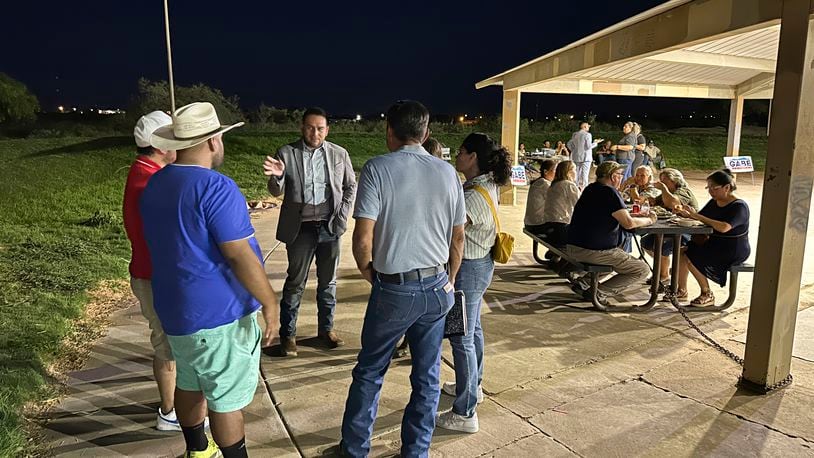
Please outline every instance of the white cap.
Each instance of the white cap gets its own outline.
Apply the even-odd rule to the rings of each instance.
[[[134,134],[136,145],[139,147],[147,147],[151,146],[150,140],[152,135],[157,129],[172,124],[172,119],[169,115],[162,111],[154,111],[141,117],[138,121],[134,130]]]

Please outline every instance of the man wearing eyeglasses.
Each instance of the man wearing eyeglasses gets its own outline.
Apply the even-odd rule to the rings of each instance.
[[[635,286],[640,287],[649,274],[649,267],[645,262],[632,256],[618,247],[621,228],[628,230],[652,224],[657,220],[654,212],[648,217],[631,216],[617,188],[622,182],[626,166],[612,161],[601,163],[596,172],[597,180],[585,188],[575,206],[568,232],[567,253],[574,259],[583,263],[611,265],[616,275],[600,284],[597,294],[600,303],[607,304],[607,296],[617,296],[625,290]],[[573,287],[574,291],[590,301],[590,284],[582,277],[576,281]]]

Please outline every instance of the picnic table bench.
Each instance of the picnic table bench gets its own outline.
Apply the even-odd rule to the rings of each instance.
[[[563,249],[548,242],[541,236],[524,229],[523,232],[533,240],[533,257],[538,264],[546,265],[546,261],[539,256],[539,246],[543,245],[550,251],[572,265],[577,269],[585,272],[589,275],[590,283],[590,293],[592,305],[600,311],[613,312],[640,312],[650,310],[658,301],[658,282],[653,282],[650,288],[651,298],[644,304],[636,306],[613,306],[600,303],[597,296],[599,277],[613,271],[612,267],[608,265],[582,263],[571,258]],[[729,295],[726,301],[720,305],[704,306],[680,305],[675,297],[677,288],[678,256],[673,256],[672,264],[673,272],[670,289],[663,297],[677,307],[689,312],[713,312],[725,310],[733,304],[736,298],[738,274],[742,272],[754,272],[754,267],[747,263],[731,266],[729,270]],[[696,233],[703,234],[712,232],[710,227],[679,228],[679,226],[670,226],[663,222],[659,222],[653,225],[637,228],[634,233],[640,235],[648,233],[654,234],[656,238],[653,256],[654,272],[658,272],[661,258],[661,246],[665,235],[674,237],[674,246],[680,246],[680,238],[682,233]]]
[[[613,270],[611,266],[607,265],[582,263],[574,260],[564,252],[561,248],[547,242],[544,237],[524,229],[523,232],[531,238],[533,242],[533,256],[536,262],[545,266],[546,261],[538,255],[539,245],[543,245],[551,252],[557,255],[568,262],[581,271],[587,272],[591,281],[590,282],[591,287],[590,292],[593,306],[599,310],[606,311],[606,306],[600,303],[597,296],[597,292],[599,280],[599,275],[605,273],[611,273]]]

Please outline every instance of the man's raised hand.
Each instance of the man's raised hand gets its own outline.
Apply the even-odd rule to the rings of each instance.
[[[282,177],[284,173],[285,169],[285,164],[281,161],[274,158],[270,156],[266,156],[266,158],[263,164],[264,174],[268,176]]]

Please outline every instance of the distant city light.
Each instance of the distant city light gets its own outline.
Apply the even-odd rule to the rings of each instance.
[[[570,115],[569,119],[573,119],[574,117],[574,115]]]
[[[64,107],[60,105],[59,107],[58,105],[58,111],[60,112],[64,112]]]
[[[72,107],[72,111],[75,112],[77,111],[77,108],[74,107],[73,109]]]
[[[381,118],[385,118],[385,114],[383,113],[380,114]]]
[[[463,122],[465,117],[466,116],[460,116],[459,119],[460,122]]]
[[[360,121],[362,120],[362,116],[359,114],[357,114],[355,118],[356,121]]]

